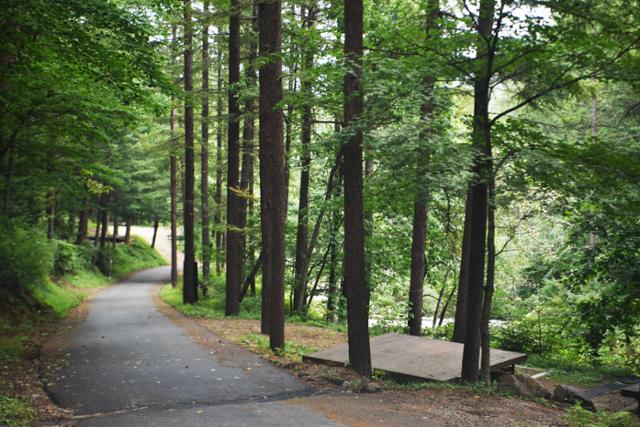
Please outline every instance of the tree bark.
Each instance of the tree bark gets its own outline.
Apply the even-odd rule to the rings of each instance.
[[[221,274],[223,266],[223,249],[224,245],[222,227],[222,176],[223,172],[222,165],[222,145],[223,139],[222,116],[223,112],[222,89],[223,85],[222,76],[222,54],[220,48],[218,52],[217,75],[217,103],[216,112],[217,118],[216,141],[216,175],[215,194],[214,198],[215,204],[214,220],[215,228],[216,262],[216,274]]]
[[[457,297],[453,335],[452,341],[460,343],[464,343],[466,333],[467,313],[468,270],[468,266],[470,253],[469,249],[470,231],[470,216],[472,195],[468,190],[465,205],[465,214],[461,252],[461,257],[457,291]]]
[[[128,245],[130,245],[131,241],[131,228],[132,222],[131,218],[127,218],[126,224],[125,235],[125,243]]]
[[[331,247],[330,251],[329,268],[328,288],[327,309],[327,320],[334,322],[338,321],[336,311],[338,304],[337,305],[338,296],[337,292],[338,288],[338,241],[337,236],[340,225],[342,221],[339,210],[335,209],[331,213],[330,231],[330,243]],[[335,186],[335,190],[331,192],[330,196],[335,198],[340,197],[342,184],[342,168],[339,164],[337,171],[338,178]],[[337,117],[334,130],[337,135],[340,131],[340,121]]]
[[[193,96],[193,38],[192,19],[191,0],[184,0],[184,36],[185,40],[184,61],[184,84],[185,94],[184,117],[185,139],[185,160],[183,210],[184,222],[184,247],[183,286],[183,304],[193,304],[198,300],[195,265],[194,222],[194,188],[195,184],[194,163],[194,119]]]
[[[151,244],[151,248],[155,248],[155,247],[157,236],[158,229],[159,225],[159,222],[156,218],[153,223],[153,235]]]
[[[362,132],[357,121],[363,110],[363,97],[361,84],[363,44],[362,40],[363,18],[363,9],[362,0],[345,0],[344,5],[345,38],[344,51],[347,64],[347,72],[344,79],[344,117],[345,127],[353,126],[352,135],[344,146],[344,219],[345,240],[344,249],[345,293],[347,300],[349,362],[356,371],[365,376],[371,376],[371,362],[368,323],[368,318],[370,291],[366,283],[365,264],[365,237],[363,195],[363,165]]]
[[[231,7],[229,25],[229,70],[228,105],[227,192],[226,265],[226,293],[225,316],[234,316],[239,314],[239,297],[242,265],[240,257],[240,200],[238,195],[239,189],[240,149],[240,112],[238,100],[238,86],[240,78],[240,5],[239,0],[231,0]]]
[[[481,375],[482,379],[486,384],[490,384],[490,331],[489,327],[494,289],[495,269],[495,259],[496,255],[495,248],[495,178],[492,173],[488,187],[488,202],[487,247],[487,262],[486,283],[484,291],[480,328],[481,334]],[[487,153],[490,164],[490,170],[492,170],[492,151],[489,145]]]
[[[247,224],[248,222],[247,217],[251,202],[254,176],[254,138],[255,100],[253,96],[247,96],[244,103],[243,124],[243,131],[242,166],[240,182],[240,187],[242,195],[239,201],[239,215],[240,229],[242,230],[240,246],[240,258],[241,262],[246,260],[248,265],[253,265],[254,261],[253,248],[252,244],[247,245],[248,235]],[[257,21],[255,18],[257,14],[257,4],[255,0],[252,3],[252,11],[250,23],[250,33],[249,50],[245,72],[245,76],[248,88],[256,85],[255,65],[255,61],[257,54],[257,45],[255,37],[257,34]],[[253,292],[255,295],[255,283],[252,278],[249,284],[253,283]],[[240,268],[240,278],[244,269]],[[243,294],[240,299],[241,302]]]
[[[209,18],[209,0],[204,0],[203,5],[202,46],[202,67],[201,71],[202,85],[201,110],[201,174],[200,178],[201,198],[201,230],[202,252],[202,293],[206,296],[208,289],[208,283],[210,274],[211,250],[209,219],[209,187],[208,182],[209,176],[209,69],[210,65],[209,50],[209,26],[208,22]]]
[[[101,227],[100,242],[99,246],[101,250],[106,246],[108,227],[109,214],[106,205],[106,197],[105,199],[105,203],[102,207],[101,214]]]
[[[76,238],[76,244],[80,245],[83,244],[86,238],[88,230],[89,210],[89,198],[85,197],[83,204],[82,210],[80,212],[79,217],[78,232]]]
[[[422,124],[421,137],[422,145],[417,149],[416,158],[416,177],[417,189],[414,202],[411,260],[411,266],[409,300],[410,311],[408,321],[409,333],[420,337],[422,330],[423,291],[426,266],[425,257],[427,230],[427,209],[429,190],[425,182],[429,165],[430,152],[428,147],[430,134],[430,123],[434,109],[434,90],[435,76],[429,75],[423,79],[423,102],[421,108]],[[439,0],[429,0],[427,4],[426,17],[426,33],[425,38],[428,44],[438,36],[434,33],[438,28]]]
[[[282,92],[281,75],[282,71],[281,48],[281,2],[277,1],[261,1],[258,6],[259,46],[260,55],[270,59],[260,66],[259,73],[260,90],[259,109],[260,126],[259,134],[261,196],[261,213],[263,264],[263,294],[267,296],[262,309],[270,339],[271,349],[283,349],[285,344],[284,331],[284,282],[285,260],[285,225],[287,193],[285,171],[285,157],[283,139],[283,115],[277,104],[282,101]]]
[[[470,186],[471,200],[470,207],[469,252],[467,302],[467,320],[462,365],[462,372],[461,377],[463,381],[476,382],[479,374],[480,338],[480,327],[484,282],[487,221],[487,181],[489,177],[488,163],[485,154],[490,142],[489,104],[490,98],[490,79],[492,72],[492,38],[493,16],[495,8],[495,0],[481,0],[478,21],[478,58],[482,66],[475,79],[474,88],[474,99],[473,144],[476,154],[473,167],[474,179]]]
[[[171,283],[173,288],[177,288],[178,280],[177,249],[177,156],[178,148],[177,137],[175,133],[176,129],[176,111],[174,103],[174,98],[172,95],[171,100],[172,103],[169,120],[170,128],[170,193],[171,227]],[[173,65],[175,56],[175,47],[177,36],[177,28],[176,24],[172,24],[172,43],[170,63]]]
[[[97,247],[99,243],[101,217],[102,207],[101,209],[102,196],[101,196],[96,209],[95,231],[94,236],[94,247]]]
[[[294,301],[293,311],[299,314],[303,314],[307,293],[307,280],[309,259],[307,259],[308,233],[308,219],[310,172],[310,148],[312,129],[313,111],[312,113],[313,86],[311,78],[307,75],[302,81],[301,86],[302,95],[305,100],[302,110],[301,160],[300,191],[297,224],[295,270]],[[314,54],[314,47],[306,46],[303,56],[302,67],[303,74],[308,73],[313,68]],[[316,4],[310,4],[303,25],[308,32],[314,28],[316,17]]]

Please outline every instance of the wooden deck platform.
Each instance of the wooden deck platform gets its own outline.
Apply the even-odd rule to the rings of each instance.
[[[450,381],[460,378],[463,349],[463,344],[393,333],[371,338],[370,343],[373,369],[395,377],[414,380]],[[348,346],[344,344],[335,347],[316,352],[303,356],[303,360],[340,365],[346,364],[348,360]],[[527,360],[527,354],[491,349],[491,370],[499,370]]]

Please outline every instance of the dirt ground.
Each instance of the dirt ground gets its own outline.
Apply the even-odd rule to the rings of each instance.
[[[73,413],[54,404],[45,390],[42,378],[42,372],[49,368],[48,364],[59,362],[41,357],[45,353],[52,352],[65,344],[69,331],[85,318],[93,298],[101,289],[90,290],[90,295],[77,307],[70,314],[68,318],[60,322],[53,322],[42,326],[31,336],[27,351],[22,359],[4,363],[0,368],[0,393],[21,398],[31,402],[31,406],[38,425],[70,425]]]
[[[287,400],[287,404],[304,406],[342,424],[355,427],[380,425],[393,426],[535,426],[562,425],[563,407],[549,403],[545,404],[517,398],[511,398],[481,393],[477,394],[465,389],[436,387],[419,390],[409,390],[395,387],[381,381],[367,382],[352,371],[343,367],[328,366],[306,362],[291,357],[277,356],[260,348],[244,339],[248,334],[260,334],[260,322],[255,320],[225,319],[187,319],[180,315],[169,316],[180,323],[192,321],[206,328],[221,338],[237,343],[292,371],[302,380],[319,390],[315,395]],[[285,333],[288,341],[301,345],[321,349],[346,342],[346,334],[322,328],[297,324],[287,324]],[[172,309],[159,300],[163,313]]]

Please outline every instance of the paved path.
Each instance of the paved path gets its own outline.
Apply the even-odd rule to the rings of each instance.
[[[69,338],[53,353],[44,356],[57,362],[44,375],[48,391],[56,403],[88,417],[81,418],[80,425],[95,426],[154,425],[284,426],[335,426],[335,424],[301,406],[287,405],[284,400],[293,396],[309,394],[311,390],[284,371],[233,344],[220,340],[204,329],[196,330],[200,339],[207,338],[208,346],[202,346],[193,341],[193,330],[187,331],[166,317],[156,306],[154,299],[161,285],[169,280],[170,267],[161,267],[134,274],[128,279],[99,293],[92,303],[86,318],[73,329]]]

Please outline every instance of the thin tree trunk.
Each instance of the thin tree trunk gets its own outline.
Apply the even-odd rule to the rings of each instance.
[[[313,114],[312,110],[313,86],[310,76],[306,76],[302,81],[301,88],[302,95],[305,101],[302,111],[301,163],[300,188],[297,224],[295,270],[295,278],[293,311],[302,314],[305,306],[308,270],[309,260],[306,260],[308,240],[308,219],[310,172],[310,149]],[[309,72],[313,66],[314,56],[313,46],[306,46],[303,56],[302,67],[303,74]],[[307,14],[303,24],[307,31],[311,30],[315,24],[316,16],[316,9],[315,4],[310,4]]]
[[[253,245],[247,245],[248,236],[247,225],[247,214],[252,196],[253,181],[254,173],[254,130],[255,100],[253,96],[247,96],[244,103],[242,164],[240,183],[240,187],[242,195],[239,201],[239,216],[240,228],[242,232],[240,246],[240,258],[241,262],[246,260],[248,265],[253,265]],[[257,21],[255,18],[257,14],[257,2],[254,0],[252,4],[251,25],[249,47],[249,52],[245,69],[245,77],[247,82],[247,86],[252,87],[256,85],[255,66],[255,61],[257,54],[257,47],[255,35],[257,35]],[[253,290],[255,295],[255,282],[254,283]],[[240,271],[242,276],[243,269],[241,267]]]
[[[86,238],[88,230],[89,210],[89,198],[86,196],[83,202],[83,206],[79,216],[78,232],[76,238],[76,244],[80,245],[83,244]]]
[[[183,289],[183,303],[188,304],[196,303],[198,297],[197,290],[197,273],[195,269],[194,222],[194,188],[195,184],[194,169],[194,123],[193,92],[193,72],[192,68],[193,52],[193,36],[192,21],[191,0],[184,0],[184,36],[185,40],[184,61],[184,83],[185,95],[184,116],[185,138],[185,160],[183,209],[184,221],[184,244]]]
[[[452,341],[460,343],[464,343],[466,334],[467,314],[467,296],[469,276],[468,275],[468,266],[470,254],[470,219],[472,195],[468,190],[465,205],[465,214],[462,243],[460,267],[458,279],[457,296],[453,336]]]
[[[278,105],[282,99],[281,75],[282,71],[281,48],[281,3],[277,0],[269,2],[260,2],[258,6],[259,45],[260,56],[269,57],[269,62],[261,64],[259,71],[260,89],[259,109],[260,125],[259,133],[261,200],[261,214],[263,254],[263,294],[267,296],[262,312],[266,325],[270,338],[271,349],[283,349],[285,344],[284,329],[284,286],[285,252],[285,224],[287,196],[285,169],[285,156],[283,140],[283,117]]]
[[[440,327],[443,325],[444,319],[446,312],[456,290],[456,287],[454,286],[449,294],[441,311],[440,316],[438,323],[438,327]]]
[[[202,293],[206,296],[208,289],[208,283],[210,274],[211,250],[209,219],[209,187],[208,182],[209,176],[209,69],[210,65],[209,50],[209,26],[208,22],[209,18],[209,0],[204,0],[203,5],[202,48],[202,67],[201,71],[202,85],[201,112],[201,174],[200,178],[201,190],[201,229],[202,251],[202,272],[203,276],[202,285]]]
[[[493,176],[492,157],[491,147],[489,146],[487,152],[491,176],[488,187],[488,213],[487,236],[487,262],[486,283],[484,291],[482,312],[481,317],[481,375],[482,379],[486,384],[490,384],[490,332],[489,327],[494,289],[495,269],[495,259],[496,255],[495,248],[495,177]]]
[[[468,267],[469,280],[467,294],[467,322],[464,346],[461,377],[463,381],[474,382],[478,381],[480,348],[480,328],[484,282],[487,221],[487,181],[490,177],[488,163],[484,156],[490,141],[489,102],[490,100],[490,79],[492,71],[492,57],[493,53],[491,45],[493,21],[493,16],[495,8],[495,0],[481,0],[478,21],[479,44],[478,51],[478,57],[484,66],[476,77],[474,87],[474,103],[473,144],[477,155],[474,161],[474,181],[471,185],[472,198],[470,216],[469,262]]]
[[[155,248],[155,247],[157,236],[158,229],[159,225],[159,222],[156,218],[153,223],[153,233],[151,245],[150,244],[151,248]]]
[[[338,288],[337,284],[338,278],[338,243],[337,236],[340,225],[342,221],[339,210],[335,209],[332,212],[332,216],[330,224],[330,240],[331,248],[330,252],[327,307],[327,320],[337,322],[337,316],[336,309],[338,305],[337,302],[338,297],[337,292]],[[342,168],[340,164],[337,170],[338,178],[335,186],[335,190],[330,193],[330,197],[337,198],[341,196],[342,178]],[[340,132],[340,126],[338,118],[336,118],[335,131],[336,135]]]
[[[238,195],[239,187],[240,147],[240,112],[238,100],[238,85],[240,78],[240,5],[239,0],[231,0],[231,8],[229,24],[229,77],[228,100],[228,143],[227,152],[228,156],[227,167],[227,224],[226,233],[227,237],[226,254],[227,265],[226,274],[226,293],[225,316],[234,316],[239,314],[239,298],[241,274],[240,243],[240,199]]]
[[[368,318],[370,291],[366,282],[365,261],[365,236],[363,194],[362,131],[358,128],[344,145],[344,220],[345,240],[344,251],[345,293],[347,300],[349,362],[356,371],[365,376],[371,376],[371,362],[368,323]],[[363,12],[362,0],[344,0],[345,41],[344,48],[347,70],[344,81],[344,118],[345,126],[360,126],[356,121],[363,112],[363,98],[361,82],[363,46],[362,42]]]
[[[99,243],[100,230],[101,218],[101,208],[100,204],[102,199],[102,196],[96,209],[95,231],[94,234],[94,247],[97,247]]]
[[[171,283],[173,288],[177,288],[178,280],[177,249],[177,161],[178,143],[176,133],[176,112],[173,95],[170,99],[172,103],[169,120],[170,128],[170,198],[171,220]],[[176,24],[172,24],[172,43],[170,63],[173,65],[175,58],[175,47],[177,36],[177,28]]]
[[[222,146],[223,139],[222,118],[223,111],[222,90],[223,85],[222,76],[222,51],[220,48],[218,51],[217,76],[217,103],[216,112],[217,118],[216,141],[216,175],[215,194],[214,198],[215,204],[214,220],[215,228],[216,262],[216,274],[221,274],[223,266],[223,259],[222,254],[224,245],[223,243],[222,220]]]
[[[130,245],[131,241],[131,228],[132,222],[131,218],[127,218],[126,222],[125,237],[125,244]]]
[[[105,201],[105,205],[103,205],[101,215],[101,224],[100,245],[100,249],[104,249],[106,245],[107,239],[108,225],[109,215],[108,210],[106,206],[106,198]]]
[[[423,79],[423,102],[421,108],[422,124],[421,137],[422,145],[417,149],[416,158],[416,180],[417,188],[414,205],[411,259],[411,268],[409,298],[410,311],[408,323],[410,335],[420,336],[422,331],[423,292],[426,267],[425,255],[427,231],[427,209],[429,190],[425,181],[427,176],[430,155],[428,145],[428,140],[431,135],[430,124],[434,109],[434,86],[435,80],[434,76],[430,75]],[[437,38],[439,6],[439,0],[429,0],[427,4],[426,17],[426,33],[425,38],[428,44]]]
[[[255,277],[259,269],[262,264],[263,256],[261,252],[259,256],[255,262],[244,282],[239,298],[239,302],[242,302],[252,282],[256,283],[255,282]]]

